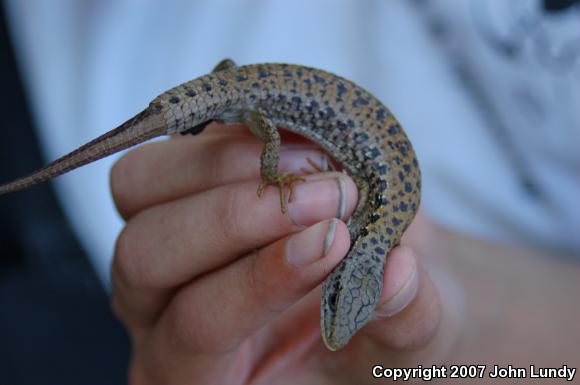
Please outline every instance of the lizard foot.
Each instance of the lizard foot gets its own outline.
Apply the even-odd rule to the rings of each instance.
[[[305,168],[301,168],[301,171],[305,173],[310,175],[319,172],[336,171],[336,168],[327,155],[323,155],[319,162],[313,160],[309,157],[306,158],[307,161],[314,170],[314,171]]]
[[[277,186],[279,190],[281,210],[283,214],[286,212],[287,202],[291,202],[293,197],[295,183],[305,181],[305,179],[301,176],[296,175],[290,172],[285,173],[280,173],[275,176],[272,180],[263,181],[259,184],[257,192],[258,197],[261,197],[266,187],[270,185]],[[286,200],[286,195],[285,190],[287,186],[289,190],[288,200]]]

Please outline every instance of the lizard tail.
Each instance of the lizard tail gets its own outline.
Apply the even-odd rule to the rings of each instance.
[[[159,115],[152,113],[150,107],[123,124],[84,145],[29,175],[0,186],[0,195],[27,188],[42,183],[67,172],[117,152],[166,133],[166,128]]]

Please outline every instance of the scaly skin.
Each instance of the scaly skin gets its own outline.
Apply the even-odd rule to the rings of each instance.
[[[324,148],[353,178],[360,191],[359,203],[348,223],[352,241],[349,253],[324,282],[321,306],[321,324],[323,340],[329,349],[336,350],[345,346],[352,336],[370,320],[381,291],[385,261],[390,250],[399,243],[401,236],[416,214],[420,199],[420,172],[414,151],[402,128],[387,108],[369,93],[350,81],[324,71],[296,65],[278,64],[260,64],[237,67],[230,61],[223,61],[209,74],[175,87],[153,100],[147,109],[116,129],[100,137],[29,176],[0,187],[1,194],[32,186],[93,161],[157,136],[201,132],[208,122],[246,123],[254,134],[265,143],[261,167],[263,185],[274,184],[283,190],[298,178],[291,175],[278,173],[279,136],[276,127],[282,127],[306,137]]]

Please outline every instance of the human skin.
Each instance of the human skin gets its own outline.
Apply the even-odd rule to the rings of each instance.
[[[349,235],[343,218],[334,221],[330,247],[322,247],[339,203],[338,182],[344,186],[347,215],[354,209],[358,195],[354,183],[343,173],[326,173],[306,176],[307,181],[296,185],[296,192],[286,215],[280,212],[278,192],[271,186],[260,199],[255,195],[259,180],[259,156],[262,145],[243,127],[211,125],[202,135],[146,144],[126,154],[111,170],[112,193],[120,213],[127,222],[117,242],[113,266],[113,308],[131,335],[133,351],[129,375],[130,384],[359,384],[388,382],[371,376],[371,366],[402,367],[437,364],[538,365],[558,367],[571,361],[580,344],[580,307],[573,305],[580,288],[579,265],[537,252],[504,247],[444,230],[420,214],[388,259],[383,290],[375,319],[359,332],[344,349],[332,353],[325,348],[320,337],[320,283],[348,251]],[[290,135],[284,135],[281,171],[297,171],[308,166],[306,158],[320,159],[319,151]]]

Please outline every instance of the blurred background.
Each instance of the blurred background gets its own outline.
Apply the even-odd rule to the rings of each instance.
[[[384,101],[406,129],[416,149],[424,176],[423,208],[433,220],[453,230],[499,242],[547,250],[572,256],[580,254],[580,58],[580,6],[576,0],[415,0],[237,1],[25,0],[3,0],[0,43],[1,97],[0,182],[5,182],[33,170],[114,127],[146,107],[150,100],[170,87],[209,72],[218,61],[228,56],[240,64],[263,62],[288,62],[323,68],[355,81]],[[115,211],[108,187],[108,171],[118,155],[83,168],[46,185],[0,198],[0,384],[106,384],[124,383],[129,351],[128,339],[108,307],[109,270],[115,239],[123,224]]]

